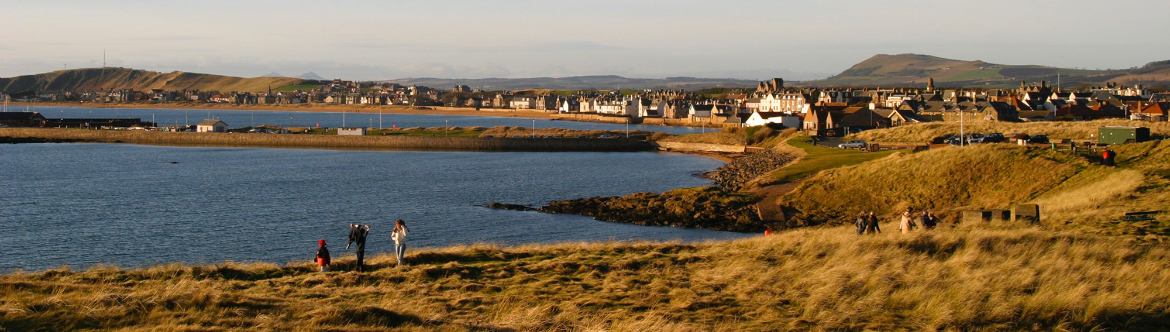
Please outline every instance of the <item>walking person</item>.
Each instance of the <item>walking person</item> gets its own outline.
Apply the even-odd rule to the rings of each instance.
[[[367,236],[370,229],[370,225],[350,224],[351,229],[348,237],[347,250],[351,245],[356,243],[356,254],[357,258],[356,263],[356,268],[358,272],[364,272],[364,257],[366,241]]]
[[[927,210],[922,210],[921,223],[925,230],[931,230],[935,228],[937,224],[937,218]]]
[[[405,238],[407,237],[408,230],[404,221],[400,219],[397,219],[391,235],[396,247],[395,251],[397,260],[397,265],[401,267],[404,263],[404,258],[406,246]]]
[[[860,212],[855,221],[855,225],[857,234],[861,235],[865,234],[867,227],[868,223],[868,219],[867,215],[864,211]]]
[[[328,249],[327,249],[325,240],[322,239],[318,241],[319,248],[316,254],[315,259],[319,267],[319,272],[328,272],[331,261],[331,258]]]
[[[867,218],[866,234],[876,234],[881,233],[881,231],[878,223],[878,219],[873,211],[870,211]]]
[[[913,209],[908,207],[906,211],[903,212],[899,228],[902,234],[906,234],[913,230],[917,226],[914,222],[912,217],[911,217]]]

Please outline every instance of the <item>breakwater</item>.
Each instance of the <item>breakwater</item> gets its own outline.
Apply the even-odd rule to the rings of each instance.
[[[632,139],[548,138],[441,137],[363,136],[344,136],[285,134],[207,133],[73,129],[51,128],[0,128],[0,138],[6,142],[37,141],[123,143],[166,145],[261,147],[388,150],[490,151],[563,151],[582,152],[586,151],[619,152],[648,151],[656,148],[652,142]]]

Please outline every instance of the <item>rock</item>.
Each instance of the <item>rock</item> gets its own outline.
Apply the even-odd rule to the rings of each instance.
[[[708,178],[712,180],[717,186],[725,191],[735,191],[739,189],[748,182],[758,177],[766,174],[781,167],[795,159],[796,155],[770,150],[765,151],[738,158],[714,171],[707,174]]]
[[[527,206],[515,204],[508,204],[495,202],[490,204],[485,205],[485,207],[493,209],[511,210],[520,211],[534,211],[538,209]]]

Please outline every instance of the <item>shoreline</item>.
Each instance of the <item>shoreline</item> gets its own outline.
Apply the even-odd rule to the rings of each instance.
[[[280,105],[195,103],[186,102],[168,103],[87,103],[65,102],[51,102],[47,103],[8,103],[9,109],[25,107],[70,107],[144,109],[214,110],[267,111],[346,113],[430,115],[506,117],[590,122],[626,124],[627,117],[607,117],[592,113],[559,113],[555,111],[542,111],[522,109],[487,108],[477,109],[466,107],[426,106],[421,108],[395,105],[346,105],[312,104]],[[675,127],[702,127],[693,125],[665,123],[663,124],[649,124]]]
[[[290,134],[286,135],[231,133],[204,133],[184,132],[92,130],[63,128],[0,128],[0,138],[8,138],[7,143],[13,143],[45,141],[68,142],[126,143],[152,145],[191,146],[225,146],[271,148],[298,148],[431,151],[486,151],[578,152],[595,151],[618,152],[657,151],[657,146],[652,142],[633,139],[504,138],[470,137],[434,137],[304,135]]]

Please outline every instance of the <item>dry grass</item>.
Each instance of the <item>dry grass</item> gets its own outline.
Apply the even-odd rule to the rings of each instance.
[[[734,145],[745,145],[748,140],[745,128],[730,127],[719,129],[721,131],[696,134],[681,135],[668,137],[662,140],[666,142],[699,143]]]
[[[928,233],[858,237],[845,227],[803,230],[737,241],[693,244],[665,243],[612,243],[511,246],[476,245],[408,252],[412,265],[394,269],[392,257],[373,257],[371,273],[338,272],[316,273],[308,262],[285,265],[232,263],[199,267],[172,265],[133,270],[99,267],[82,272],[58,270],[0,276],[0,327],[10,330],[319,330],[342,331],[411,330],[585,330],[707,330],[730,331],[759,330],[1159,330],[1170,328],[1170,275],[1163,272],[1170,250],[1164,245],[1122,238],[1018,229],[940,228]],[[336,270],[350,271],[353,258],[339,258]]]
[[[1051,227],[1078,228],[1117,234],[1170,234],[1170,217],[1160,214],[1152,221],[1132,222],[1119,220],[1126,212],[1161,211],[1170,203],[1170,173],[1166,166],[1170,160],[1170,141],[1161,141],[1112,147],[1119,152],[1120,167],[1099,166],[1096,154],[1081,155],[1041,148],[1030,148],[1008,145],[986,145],[942,148],[914,154],[903,153],[859,165],[826,170],[810,177],[779,203],[801,212],[810,219],[797,222],[805,226],[823,223],[846,223],[859,211],[876,211],[891,218],[907,207],[930,209],[948,219],[957,220],[960,210],[981,209],[1008,209],[1016,203],[1040,203],[1043,224]]]
[[[1102,120],[1070,122],[1071,121],[1041,122],[991,122],[965,123],[962,130],[967,133],[982,133],[997,132],[1007,135],[1018,132],[1032,134],[1045,134],[1054,142],[1059,142],[1063,139],[1069,139],[1075,141],[1089,141],[1096,142],[1095,136],[1101,126],[1142,126],[1150,128],[1153,135],[1170,135],[1170,122],[1140,122],[1117,119]],[[873,142],[904,144],[921,144],[928,143],[937,138],[943,138],[960,133],[960,123],[929,122],[885,129],[865,131],[860,133],[847,136],[846,139],[861,139]]]

